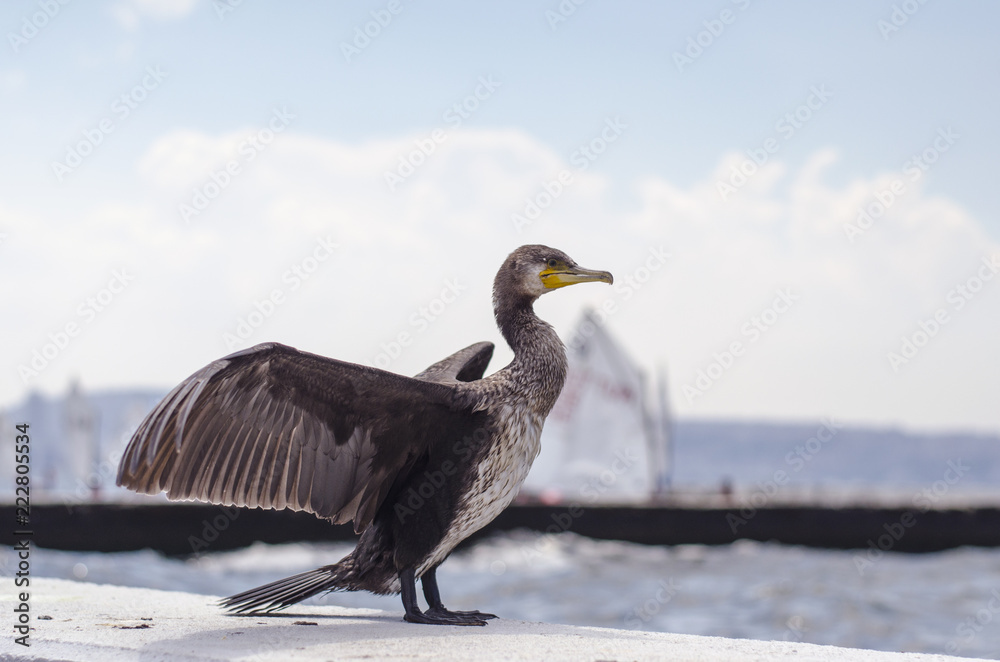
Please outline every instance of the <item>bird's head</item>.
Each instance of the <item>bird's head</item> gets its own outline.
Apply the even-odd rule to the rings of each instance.
[[[531,301],[552,290],[579,283],[598,281],[613,284],[613,275],[606,271],[598,271],[582,268],[571,258],[561,251],[542,245],[526,245],[518,248],[509,255],[498,272],[494,286],[494,299],[527,299]]]

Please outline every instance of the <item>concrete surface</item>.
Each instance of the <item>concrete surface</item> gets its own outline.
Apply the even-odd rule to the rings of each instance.
[[[30,604],[32,617],[31,648],[18,646],[8,625],[0,646],[0,660],[45,660],[99,662],[129,661],[232,660],[345,660],[423,659],[430,660],[676,660],[840,660],[880,662],[960,660],[949,656],[877,652],[789,642],[772,642],[555,625],[501,619],[483,627],[423,626],[402,622],[402,609],[398,613],[327,606],[301,606],[277,617],[233,617],[216,607],[212,598],[191,594],[32,578]],[[15,599],[11,590],[0,595],[0,609],[9,624]]]

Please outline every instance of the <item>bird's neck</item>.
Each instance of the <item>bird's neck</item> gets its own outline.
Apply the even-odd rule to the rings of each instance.
[[[533,401],[533,405],[543,416],[547,414],[557,399],[565,380],[567,365],[565,348],[552,326],[537,317],[533,309],[533,301],[528,299],[509,301],[495,301],[495,312],[498,325],[502,334],[514,353],[514,359],[508,368],[514,381],[526,390],[525,394]]]

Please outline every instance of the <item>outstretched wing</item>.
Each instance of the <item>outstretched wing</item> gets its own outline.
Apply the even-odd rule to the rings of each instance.
[[[117,483],[140,493],[155,494],[165,490],[169,499],[206,501],[217,504],[307,511],[339,523],[354,520],[356,532],[366,529],[400,472],[404,472],[434,443],[460,439],[472,433],[477,418],[461,401],[453,386],[420,380],[302,352],[276,343],[267,343],[227,356],[195,373],[170,392],[141,424],[129,444],[120,463]],[[458,375],[479,354],[480,350],[455,361]]]
[[[444,384],[453,383],[457,381],[468,382],[481,379],[488,365],[494,350],[494,344],[490,342],[479,342],[465,348],[430,366],[413,378]]]

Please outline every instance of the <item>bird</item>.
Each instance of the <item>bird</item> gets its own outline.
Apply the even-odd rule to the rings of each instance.
[[[143,495],[165,493],[169,500],[195,500],[230,506],[306,511],[336,523],[352,522],[360,537],[352,552],[336,563],[286,578],[222,599],[221,606],[236,614],[268,614],[318,594],[339,590],[401,595],[407,623],[480,626],[496,615],[475,611],[450,611],[441,602],[436,570],[458,544],[496,518],[513,500],[540,449],[541,429],[563,386],[567,367],[565,348],[552,326],[538,317],[532,308],[540,295],[582,282],[614,283],[610,272],[584,269],[564,252],[542,245],[523,245],[507,255],[493,282],[493,307],[496,324],[514,354],[509,365],[484,378],[495,345],[485,341],[468,346],[412,377],[312,354],[270,341],[231,354],[200,369],[169,392],[140,423],[121,457],[116,483]],[[415,590],[418,579],[428,608],[421,610]]]

